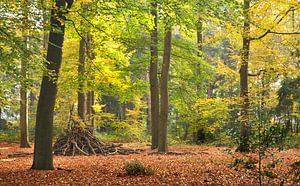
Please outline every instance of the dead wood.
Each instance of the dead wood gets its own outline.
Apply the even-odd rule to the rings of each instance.
[[[57,140],[53,147],[53,151],[55,155],[73,156],[76,155],[110,155],[119,154],[124,155],[133,154],[137,154],[141,153],[142,149],[133,149],[122,147],[122,144],[105,143],[93,135],[90,130],[83,127],[78,124],[73,124],[71,129],[67,132],[65,136],[62,137]],[[72,121],[75,122],[77,121]]]
[[[8,158],[23,157],[30,156],[34,154],[32,153],[18,152],[16,152],[12,154],[8,154]]]

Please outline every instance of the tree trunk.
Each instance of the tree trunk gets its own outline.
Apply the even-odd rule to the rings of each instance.
[[[88,91],[86,95],[86,112],[88,122],[90,120],[90,116],[92,113],[92,91]]]
[[[85,100],[84,85],[85,79],[84,75],[85,69],[85,41],[86,40],[82,39],[80,41],[79,57],[78,74],[78,105],[77,109],[78,111],[78,115],[82,121],[86,121],[85,120],[86,105]]]
[[[95,128],[94,124],[95,125],[94,119],[93,114],[94,116],[93,104],[94,106],[94,91],[89,91],[87,94],[87,100],[86,102],[87,110],[86,114],[87,112],[87,119],[90,123],[91,127],[91,131],[94,131]]]
[[[29,140],[28,123],[28,102],[27,89],[23,79],[21,83],[20,94],[20,132],[21,130],[20,137],[20,147],[23,148],[30,148]],[[24,58],[21,62],[21,71],[22,79],[25,78],[26,78],[27,73],[26,62]]]
[[[197,45],[198,50],[197,55],[198,57],[202,57],[203,45],[203,23],[201,18],[199,17],[197,24],[197,43],[198,47]],[[197,81],[196,81],[197,83],[196,90],[199,91],[201,90],[200,79],[201,72],[201,68],[199,62],[198,62],[196,66],[196,73]]]
[[[169,107],[168,102],[168,80],[170,63],[171,49],[171,44],[172,34],[171,27],[169,24],[166,28],[164,42],[164,51],[162,69],[160,85],[160,91],[161,95],[160,100],[160,117],[159,132],[158,151],[164,153],[168,151],[167,146],[167,132],[168,112]]]
[[[213,96],[213,87],[211,83],[211,82],[208,83],[207,94],[207,98],[212,98]]]
[[[197,24],[197,39],[198,51],[197,53],[198,57],[202,57],[203,45],[203,22],[201,18],[199,16]]]
[[[91,125],[91,129],[93,132],[95,127],[94,124],[94,116],[93,118],[94,113],[93,106],[95,101],[95,95],[93,90],[91,90],[91,83],[94,78],[94,75],[93,70],[90,63],[87,63],[87,75],[88,77],[87,86],[90,91],[88,91],[86,97],[87,95],[86,108],[87,119],[90,123]],[[86,62],[92,62],[95,58],[95,53],[94,53],[92,48],[93,44],[93,39],[91,34],[89,33],[87,33],[87,39],[86,54],[88,58],[87,59],[88,61]]]
[[[37,110],[35,135],[34,156],[33,162],[32,169],[39,170],[54,170],[53,164],[52,143],[53,123],[54,109],[55,105],[57,90],[57,81],[62,59],[62,49],[64,38],[65,25],[61,22],[65,19],[63,12],[66,6],[66,0],[56,0],[54,6],[51,11],[51,17],[50,21],[51,27],[49,38],[49,42],[47,52],[47,62],[45,65],[47,70],[52,72],[48,74],[44,74],[42,80],[40,93]],[[68,8],[70,8],[72,4],[72,0],[68,0]]]
[[[242,99],[241,117],[241,130],[240,143],[238,149],[238,151],[243,152],[247,152],[251,149],[249,149],[250,144],[249,139],[249,112],[248,114],[249,106],[248,85],[248,64],[249,60],[250,42],[249,31],[250,33],[250,21],[249,12],[250,4],[250,0],[244,0],[244,19],[243,38],[243,42],[242,55],[241,59],[242,61],[240,71],[240,95]]]
[[[151,123],[152,143],[151,148],[155,150],[158,146],[158,137],[159,117],[159,89],[157,73],[158,71],[158,41],[157,20],[157,3],[153,3],[152,2],[151,7],[152,8],[151,13],[154,17],[154,28],[151,33],[151,52],[150,71],[149,75],[150,85],[150,102],[151,106],[150,110],[151,116]]]
[[[30,148],[28,133],[28,102],[27,87],[26,83],[27,75],[27,60],[26,56],[23,56],[21,60],[21,74],[22,80],[21,78],[20,97],[20,147],[23,148]],[[23,0],[22,2],[23,10],[23,29],[22,31],[24,43],[25,47],[27,47],[28,31],[28,24],[27,26],[28,18],[28,2],[27,0]]]

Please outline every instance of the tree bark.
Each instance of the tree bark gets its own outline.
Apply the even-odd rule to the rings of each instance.
[[[92,89],[91,91],[91,83],[94,78],[94,75],[92,71],[93,71],[91,65],[88,63],[86,64],[88,65],[87,68],[88,68],[87,72],[88,72],[87,76],[89,77],[87,83],[89,90],[87,93],[86,110],[87,119],[90,123],[91,125],[91,129],[94,131],[95,126],[93,125],[95,124],[94,119],[94,112],[93,107],[95,100],[95,93]],[[93,39],[91,34],[89,33],[87,33],[87,40],[86,53],[88,57],[89,61],[88,62],[90,62],[94,60],[95,58],[95,53],[94,53],[92,48],[93,44]]]
[[[20,97],[20,147],[23,148],[30,148],[28,133],[28,97],[26,81],[27,77],[27,60],[26,56],[23,56],[21,60],[21,74],[22,80],[21,78]],[[22,2],[23,14],[23,27],[22,31],[24,43],[25,47],[27,47],[28,31],[28,2],[27,0],[23,0]]]
[[[37,170],[54,170],[53,163],[52,140],[53,126],[53,120],[55,103],[56,99],[57,89],[57,82],[62,59],[62,49],[64,38],[65,24],[61,22],[65,20],[64,14],[65,12],[66,2],[68,2],[67,7],[69,9],[74,1],[68,0],[56,0],[54,6],[51,11],[51,17],[50,21],[51,27],[49,38],[49,42],[47,50],[47,63],[45,64],[47,71],[48,69],[51,73],[43,75],[41,86],[40,93],[37,110],[36,121],[35,137],[34,154],[33,164],[31,168]]]
[[[21,130],[20,137],[20,147],[23,148],[30,148],[29,140],[28,123],[28,98],[27,89],[23,78],[26,78],[27,74],[27,70],[26,66],[27,66],[25,59],[24,58],[21,62],[21,73],[22,77],[20,91],[20,132]]]
[[[159,94],[158,75],[157,77],[158,69],[158,42],[157,17],[157,4],[156,2],[151,4],[151,13],[154,17],[154,28],[151,33],[151,52],[150,71],[149,75],[150,85],[150,100],[151,108],[150,106],[151,119],[151,123],[152,143],[151,148],[155,150],[158,146],[158,137],[159,117]]]
[[[239,146],[237,150],[241,152],[249,152],[250,143],[249,140],[249,112],[248,114],[249,106],[248,84],[248,66],[249,60],[250,42],[250,38],[249,34],[250,30],[250,21],[249,12],[250,4],[250,0],[244,0],[244,17],[243,36],[242,34],[243,40],[242,56],[241,59],[242,61],[240,71],[240,96],[242,99],[242,104],[240,122],[241,122],[240,137],[240,142]]]
[[[91,126],[90,127],[92,132],[94,132],[95,126],[94,117],[93,117],[95,113],[94,114],[93,106],[95,101],[94,96],[94,91],[89,91],[87,94],[87,99],[86,103],[87,107],[87,119],[90,123]]]
[[[168,25],[165,30],[164,47],[163,61],[160,85],[160,95],[161,93],[160,102],[160,115],[159,132],[158,151],[162,153],[164,153],[168,151],[167,146],[167,132],[168,112],[169,107],[168,102],[168,80],[170,63],[171,51],[171,44],[172,34],[171,27],[172,26]],[[171,23],[166,23],[169,24]]]
[[[203,23],[201,17],[198,18],[197,27],[197,46],[198,50],[197,55],[198,57],[202,57],[203,47]],[[201,86],[199,80],[201,73],[201,68],[199,62],[198,62],[196,66],[196,73],[197,81],[196,90],[199,91],[201,90]]]
[[[203,46],[203,22],[201,18],[199,16],[197,24],[197,44],[198,50],[197,54],[199,58],[200,57],[202,56]]]
[[[91,113],[92,115],[92,93],[93,93],[92,91],[88,91],[86,95],[86,114],[88,118],[87,117],[88,121],[90,118]]]
[[[81,39],[80,42],[79,56],[78,75],[78,108],[77,106],[78,115],[82,121],[85,121],[86,104],[86,100],[84,90],[84,84],[85,80],[84,76],[85,70],[85,52],[86,52],[85,48],[86,48],[84,39]]]

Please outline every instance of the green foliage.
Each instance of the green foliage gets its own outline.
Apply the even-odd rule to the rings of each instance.
[[[195,103],[193,107],[193,111],[192,115],[190,115],[192,125],[190,130],[194,133],[201,129],[203,129],[205,133],[209,133],[213,134],[217,132],[219,130],[228,122],[229,116],[229,110],[230,110],[228,106],[229,104],[229,100],[224,99],[220,98],[212,98],[210,99],[198,99],[196,103]]]
[[[121,121],[117,122],[113,122],[112,125],[114,132],[112,133],[120,139],[127,141],[141,141],[141,142],[145,140],[145,134],[144,130],[145,130],[141,123],[137,123],[133,125],[130,124],[125,121]]]
[[[0,142],[8,142],[15,143],[19,142],[19,130],[15,130],[9,129],[10,130],[6,130],[4,131],[0,130]]]
[[[300,87],[300,77],[292,79],[285,79],[282,83],[282,84],[281,88],[277,92],[279,100],[278,104],[276,108],[277,113],[280,114],[288,113],[288,112],[293,116],[297,118],[300,118],[300,113],[299,115],[300,109],[300,104],[299,106],[300,96],[300,91],[298,87]]]
[[[123,168],[123,169],[125,172],[125,174],[130,176],[143,175],[149,176],[154,174],[154,170],[150,167],[147,166],[147,167],[142,164],[139,160],[135,159],[135,160],[128,162],[127,161]]]
[[[230,165],[233,167],[239,168],[252,169],[256,167],[257,161],[254,159],[250,157],[242,157],[240,158],[235,158],[233,163]]]
[[[74,2],[74,9],[67,14],[66,32],[63,50],[63,61],[58,82],[58,93],[54,121],[54,135],[59,134],[68,125],[69,115],[76,115],[78,81],[84,81],[83,94],[93,90],[95,94],[94,117],[98,134],[102,138],[121,141],[146,141],[150,138],[146,133],[147,113],[149,97],[148,69],[150,58],[150,33],[154,27],[150,4],[152,1],[139,0],[107,1],[79,0]],[[173,28],[170,76],[168,85],[170,98],[168,136],[170,144],[186,143],[199,133],[215,145],[233,145],[233,138],[239,136],[240,128],[239,122],[240,106],[234,101],[239,95],[239,75],[243,20],[242,1],[232,0],[214,0],[210,1],[200,0],[183,1],[168,0],[159,2],[158,13],[158,53],[159,67],[162,62],[165,31],[163,29],[168,22],[172,22]],[[299,146],[299,135],[295,135],[299,120],[299,40],[293,35],[269,35],[265,39],[251,42],[249,74],[265,70],[257,76],[249,76],[250,124],[253,147],[274,147],[278,145],[293,147]],[[18,121],[19,107],[19,88],[22,81],[36,98],[38,94],[39,83],[44,67],[44,54],[43,40],[50,27],[47,21],[52,2],[33,0],[27,7],[22,5],[22,1],[11,1],[5,0],[0,2],[0,107],[3,112],[2,117],[8,120]],[[299,18],[299,3],[292,1],[287,2],[272,0],[267,2],[257,1],[251,3],[251,37],[259,36],[270,28],[282,32],[290,30],[299,30],[299,25],[295,24]],[[79,41],[88,34],[92,36],[91,46],[93,55],[86,55],[85,74],[81,77],[77,73]],[[202,33],[203,37],[202,52],[198,48],[196,32],[199,19],[203,22]],[[34,131],[31,124],[35,122],[36,100],[30,101],[30,130]],[[292,15],[288,14],[279,25],[274,25],[274,20],[279,19],[288,7],[297,7]],[[28,78],[20,77],[20,63],[24,59],[28,64]],[[105,96],[113,97],[118,104],[112,105],[102,102]],[[116,107],[111,110],[105,110],[106,106]],[[206,94],[211,87],[212,95]],[[27,11],[28,20],[23,16]],[[11,139],[10,133],[5,136]],[[211,96],[214,98],[204,99]]]
[[[145,132],[144,121],[139,118],[141,114],[138,107],[133,110],[127,109],[126,112],[126,118],[122,120],[116,117],[114,114],[105,112],[103,110],[104,105],[96,105],[95,104],[94,109],[96,113],[94,117],[95,118],[95,122],[99,132],[99,134],[97,134],[101,140],[104,138],[109,140],[110,141],[123,141],[130,142],[137,141],[144,142],[148,139],[146,138],[145,137],[146,133]]]
[[[284,147],[289,148],[300,148],[300,135],[298,134],[293,134],[288,136],[287,136],[285,141],[284,142]]]

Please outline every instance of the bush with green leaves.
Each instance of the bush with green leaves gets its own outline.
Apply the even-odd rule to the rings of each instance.
[[[125,166],[124,164],[123,170],[124,170],[126,175],[152,175],[154,174],[154,170],[151,167],[145,166],[138,160],[135,159],[135,160],[128,162],[126,162]]]
[[[219,134],[222,127],[228,123],[229,117],[229,112],[230,110],[228,104],[229,106],[228,100],[221,98],[212,98],[208,99],[198,99],[196,103],[194,104],[192,113],[190,116],[191,125],[190,129],[192,134],[197,134],[200,130],[203,136],[204,134],[205,136],[204,138],[210,137],[208,138],[215,138]]]

